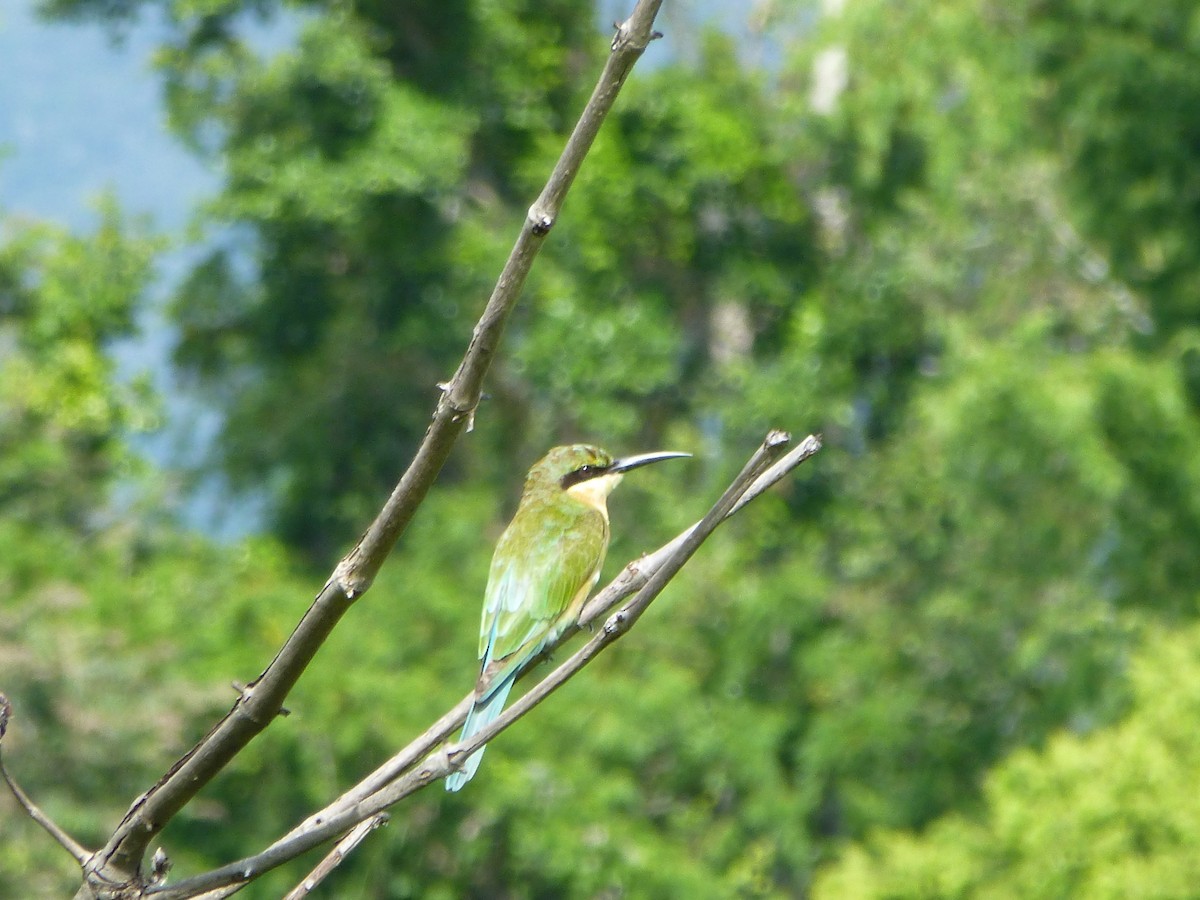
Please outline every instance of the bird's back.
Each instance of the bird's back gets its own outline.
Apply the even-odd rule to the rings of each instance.
[[[527,492],[513,519],[499,541],[491,565],[481,625],[480,654],[489,681],[511,664],[519,665],[542,649],[552,635],[573,623],[579,609],[599,575],[608,542],[608,519],[597,509],[565,495],[549,496]]]

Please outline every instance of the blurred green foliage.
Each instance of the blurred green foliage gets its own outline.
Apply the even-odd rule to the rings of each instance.
[[[12,221],[0,233],[0,506],[7,515],[34,523],[78,528],[92,515],[115,477],[133,467],[133,457],[121,439],[122,431],[143,429],[154,422],[155,406],[145,383],[113,385],[114,364],[103,351],[108,343],[130,332],[136,302],[150,274],[151,259],[160,243],[140,229],[129,231],[111,198],[102,201],[97,232],[84,238],[66,235],[49,226]]]
[[[1119,725],[1087,735],[1059,734],[1038,750],[1019,750],[988,775],[979,809],[942,818],[919,838],[907,833],[877,831],[818,878],[813,897],[900,898],[998,897],[1181,898],[1193,896],[1199,873],[1195,851],[1200,839],[1200,809],[1194,801],[1200,764],[1193,730],[1200,714],[1195,692],[1180,688],[1200,678],[1200,631],[1193,623],[1178,632],[1152,629],[1132,665],[1133,709]]]
[[[725,35],[700,35],[684,56],[637,69],[582,171],[512,322],[477,422],[372,593],[344,621],[275,725],[162,836],[180,871],[193,872],[257,848],[374,765],[469,690],[487,559],[528,464],[552,443],[587,437],[621,451],[673,447],[697,452],[690,470],[637,473],[613,499],[613,567],[688,525],[769,426],[824,431],[828,448],[793,482],[764,497],[705,548],[632,636],[493,746],[481,776],[459,796],[430,791],[406,806],[330,880],[331,897],[1188,896],[1198,844],[1189,774],[1200,519],[1200,347],[1194,286],[1200,260],[1195,182],[1200,31],[1191,5],[857,1],[822,19],[801,4],[763,3],[752,40],[777,41],[778,64],[764,71]],[[12,764],[50,810],[89,841],[231,702],[226,684],[259,671],[336,557],[372,515],[416,443],[522,219],[592,83],[605,47],[588,6],[572,3],[307,3],[294,49],[263,60],[241,36],[248,15],[278,13],[273,0],[54,0],[53,13],[115,21],[158,5],[172,25],[158,61],[177,133],[224,165],[226,184],[203,213],[220,234],[174,298],[180,369],[226,417],[217,460],[235,484],[270,494],[272,536],[218,548],[114,495],[114,483],[152,492],[155,476],[133,465],[126,433],[152,421],[153,399],[115,382],[104,345],[129,329],[154,244],[109,208],[92,236],[17,228],[0,249],[0,664],[14,706]],[[71,877],[28,821],[1,817],[0,898],[64,893]],[[293,866],[245,894],[276,897],[299,876]]]

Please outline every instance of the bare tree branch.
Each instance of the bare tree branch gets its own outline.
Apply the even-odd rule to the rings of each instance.
[[[387,822],[388,815],[381,813],[360,823],[345,836],[299,885],[286,895],[282,900],[302,900],[330,874],[333,870],[371,832]]]
[[[508,319],[542,243],[556,221],[563,200],[632,67],[654,36],[652,25],[663,0],[639,0],[629,19],[618,27],[605,68],[543,191],[529,210],[527,218],[474,332],[466,353],[451,381],[443,387],[431,424],[410,465],[372,524],[338,565],[294,631],[266,670],[246,688],[230,712],[149,791],[137,798],[105,846],[85,868],[86,877],[119,882],[136,877],[149,844],[162,828],[278,714],[286,697],[346,610],[369,588],[383,562],[431,487],[462,430],[469,427],[481,395],[483,381],[495,356]]]
[[[29,817],[40,826],[82,866],[91,854],[76,841],[37,806],[11,776],[3,761],[3,739],[6,733],[12,710],[11,704],[6,695],[0,692],[0,773],[13,796]]]
[[[773,431],[702,520],[683,534],[653,556],[659,559],[634,595],[609,617],[603,628],[486,728],[468,740],[435,750],[464,718],[475,694],[469,694],[416,740],[347,793],[258,854],[172,885],[153,888],[146,893],[160,900],[185,900],[226,886],[245,883],[352,828],[453,771],[458,763],[514,723],[565,683],[628,630],[709,535],[736,509],[744,496],[754,490],[754,497],[820,448],[819,439],[808,437],[795,452],[779,458],[790,439],[786,433]]]

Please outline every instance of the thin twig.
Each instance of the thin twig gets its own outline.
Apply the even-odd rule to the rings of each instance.
[[[285,896],[282,900],[302,900],[310,894],[312,890],[320,884],[368,834],[388,821],[388,816],[382,812],[360,823],[346,835],[298,885]]]
[[[369,794],[362,795],[362,783],[380,783],[379,770],[355,788],[260,853],[172,885],[152,888],[146,893],[160,900],[184,900],[228,885],[245,883],[333,838],[452,772],[456,761],[466,757],[524,716],[629,630],[652,601],[710,534],[726,519],[738,501],[779,458],[788,441],[787,434],[773,431],[707,515],[684,535],[636,594],[606,621],[605,627],[488,726],[466,741],[436,750],[432,735],[446,733],[447,722],[464,717],[471,694],[397,756],[419,757],[420,765],[409,764],[397,776]],[[416,753],[417,746],[430,748]]]
[[[734,515],[748,504],[780,481],[799,465],[817,453],[822,448],[822,439],[820,435],[809,435],[794,448],[755,480],[729,511],[728,516]]]
[[[345,612],[370,586],[388,553],[405,529],[439,473],[460,433],[470,424],[481,395],[483,381],[497,351],[508,318],[519,297],[530,268],[559,213],[564,198],[629,72],[653,37],[652,23],[663,0],[639,0],[629,19],[619,27],[601,77],[543,191],[533,205],[474,332],[463,359],[451,381],[443,387],[432,422],[411,463],[381,511],[354,548],[340,562],[296,628],[267,669],[246,688],[230,712],[152,788],[137,799],[88,870],[90,876],[118,880],[135,876],[149,844],[162,828],[278,714],[287,695]]]
[[[82,866],[91,854],[37,806],[11,776],[4,763],[2,743],[11,717],[12,706],[6,695],[0,692],[0,774],[13,796],[29,817],[40,826]]]

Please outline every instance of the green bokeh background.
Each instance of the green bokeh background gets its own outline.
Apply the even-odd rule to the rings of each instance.
[[[697,518],[769,427],[824,433],[826,450],[711,541],[627,639],[494,744],[478,779],[456,796],[432,789],[402,805],[327,883],[324,895],[349,898],[1192,897],[1199,882],[1200,624],[1200,11],[1190,2],[850,0],[843,9],[767,0],[735,36],[701,28],[675,12],[682,53],[648,58],[634,73],[575,186],[513,319],[476,422],[374,588],[344,620],[273,726],[162,834],[178,877],[251,853],[368,771],[469,690],[487,561],[529,464],[552,444],[587,438],[617,451],[691,449],[694,463],[632,476],[615,496],[609,572]],[[177,376],[224,422],[210,461],[233,493],[267,499],[265,531],[229,544],[189,532],[174,513],[175,477],[131,450],[132,435],[159,427],[164,403],[144,381],[117,378],[110,346],[135,330],[163,239],[108,199],[79,233],[8,216],[0,231],[0,685],[16,708],[4,755],[29,792],[87,845],[99,844],[127,806],[232,703],[229,681],[254,678],[385,496],[419,439],[524,215],[595,80],[608,43],[591,7],[573,1],[50,0],[46,15],[109,29],[153,8],[169,22],[156,63],[174,133],[222,171],[221,190],[195,213],[196,263],[170,299]],[[77,877],[68,859],[5,797],[0,803],[0,898],[64,897]],[[253,15],[298,20],[295,46],[263,56],[245,40]],[[304,872],[297,863],[244,891],[246,897],[277,897]],[[832,76],[834,103],[813,104]]]

